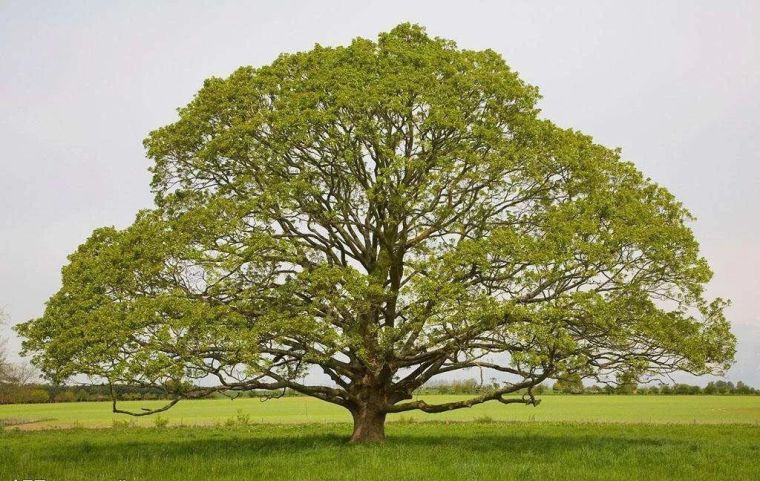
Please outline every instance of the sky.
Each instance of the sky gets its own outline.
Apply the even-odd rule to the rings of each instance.
[[[329,1],[317,2],[161,1],[0,1],[0,303],[12,325],[42,315],[45,301],[60,287],[60,269],[67,257],[95,228],[106,225],[128,226],[139,209],[151,206],[148,165],[141,142],[149,131],[176,120],[176,108],[186,104],[209,76],[225,77],[241,65],[267,65],[281,53],[308,50],[315,45],[345,45],[356,37],[373,38],[405,21],[422,24],[431,35],[454,39],[462,49],[495,49],[524,80],[540,88],[542,115],[560,125],[581,130],[603,145],[622,148],[623,157],[676,195],[698,219],[691,225],[715,274],[707,293],[733,300],[727,313],[739,341],[736,361],[726,378],[760,386],[760,47],[760,2],[672,1],[605,2],[459,1]],[[21,343],[7,325],[0,332],[15,353]]]

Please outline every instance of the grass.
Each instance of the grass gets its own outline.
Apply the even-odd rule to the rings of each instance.
[[[0,426],[20,424],[0,430],[0,481],[17,479],[72,480],[230,480],[234,479],[299,480],[547,480],[751,480],[760,479],[760,396],[546,396],[538,408],[489,404],[439,415],[407,413],[390,417],[385,444],[356,446],[346,444],[351,428],[347,414],[338,408],[310,398],[285,398],[262,403],[257,399],[215,400],[184,402],[157,417],[132,418],[112,415],[109,403],[84,403],[0,406]],[[456,396],[427,397],[429,402],[449,401]],[[139,402],[130,404],[134,409],[147,404]]]
[[[658,480],[662,479],[717,480],[758,480],[757,458],[760,453],[760,429],[750,425],[645,425],[554,423],[491,423],[396,423],[388,426],[388,440],[383,445],[353,446],[344,443],[351,429],[348,424],[270,425],[224,428],[148,428],[22,432],[10,430],[0,434],[0,479],[93,480],[228,480],[237,479],[296,480],[521,480]]]
[[[497,403],[487,403],[471,408],[433,415],[417,412],[411,412],[389,416],[389,421],[471,421],[484,418],[496,421],[635,423],[693,423],[704,424],[739,423],[760,424],[760,396],[626,396],[585,395],[581,396],[545,396],[537,408],[519,405],[507,406]],[[300,397],[290,397],[263,402],[249,398],[184,401],[161,415],[170,426],[224,424],[240,415],[247,416],[251,423],[274,423],[278,424],[328,422],[334,423],[349,422],[351,417],[344,409],[312,398]],[[0,424],[14,424],[18,420],[24,420],[23,429],[73,427],[111,427],[115,421],[128,421],[140,426],[154,426],[155,417],[132,418],[112,413],[110,403],[102,402],[34,404],[24,405],[0,405]],[[120,407],[139,411],[141,407],[158,407],[161,401],[141,402],[120,402]],[[428,402],[443,402],[465,398],[467,396],[426,396]]]

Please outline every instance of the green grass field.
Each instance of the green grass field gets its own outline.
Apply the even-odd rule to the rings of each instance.
[[[601,395],[561,396],[544,396],[538,408],[519,405],[506,406],[499,403],[486,403],[471,408],[438,414],[414,412],[388,416],[390,422],[400,420],[471,421],[487,417],[497,421],[628,423],[685,423],[690,424],[743,423],[760,425],[760,396],[611,396]],[[348,412],[340,407],[307,397],[288,397],[266,401],[249,398],[183,401],[160,416],[168,420],[170,426],[223,424],[241,414],[249,416],[252,423],[343,423],[351,421]],[[22,429],[34,429],[54,427],[111,427],[114,420],[127,420],[142,426],[154,426],[154,416],[135,418],[111,413],[111,403],[103,402],[12,405],[0,405],[0,424],[22,424]],[[156,407],[162,405],[160,401],[134,401],[120,403],[119,407],[139,411],[141,407]],[[428,402],[444,402],[464,398],[468,396],[427,396]]]
[[[296,480],[628,480],[760,480],[760,396],[546,396],[537,408],[492,403],[440,415],[391,416],[387,429],[388,440],[382,445],[356,446],[345,444],[352,428],[342,410],[313,399],[296,397],[262,402],[255,399],[185,401],[163,415],[168,427],[153,427],[155,417],[139,418],[139,426],[113,427],[113,419],[127,418],[110,414],[110,403],[84,403],[0,406],[0,422],[11,425],[0,432],[0,481],[17,479],[74,480],[228,480],[237,479]],[[453,396],[438,396],[429,401],[451,400]],[[132,407],[146,406],[138,401]]]
[[[760,428],[748,425],[646,425],[547,423],[396,423],[388,426],[388,440],[383,445],[353,446],[344,443],[351,427],[343,424],[275,425],[226,428],[171,428],[6,432],[0,435],[0,479],[91,480],[231,480],[235,479],[308,480],[527,480],[756,480],[760,474]]]

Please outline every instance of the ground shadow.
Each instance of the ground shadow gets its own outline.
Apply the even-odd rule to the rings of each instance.
[[[380,445],[348,445],[348,433],[342,434],[333,429],[323,434],[299,434],[296,429],[285,435],[278,434],[266,436],[260,432],[240,430],[216,431],[212,437],[202,436],[196,437],[190,429],[164,430],[124,430],[107,443],[91,442],[86,439],[64,442],[40,455],[50,460],[64,461],[82,456],[91,461],[104,461],[121,457],[147,459],[156,456],[178,460],[195,457],[203,453],[223,453],[225,457],[233,457],[299,455],[307,451],[326,450],[345,450],[348,454],[363,449],[408,449],[432,452],[438,449],[455,449],[459,454],[476,453],[480,456],[519,456],[539,449],[546,456],[558,456],[569,452],[591,449],[602,449],[613,452],[639,447],[659,447],[680,445],[685,441],[655,437],[592,436],[588,435],[567,436],[566,432],[556,436],[526,432],[510,433],[506,427],[503,434],[460,435],[442,430],[437,434],[413,433],[413,426],[403,434],[393,433]],[[167,432],[174,432],[176,436],[166,437]],[[150,439],[153,432],[156,439]]]

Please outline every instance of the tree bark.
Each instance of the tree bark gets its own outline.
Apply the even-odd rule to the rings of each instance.
[[[352,443],[382,442],[385,438],[384,426],[386,417],[386,413],[369,405],[363,405],[351,410],[354,424],[353,432],[350,441]]]

